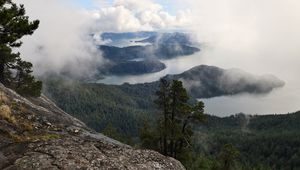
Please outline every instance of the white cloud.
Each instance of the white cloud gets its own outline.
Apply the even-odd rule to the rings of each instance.
[[[189,22],[189,11],[179,11],[177,15],[172,15],[165,11],[161,5],[154,2],[150,0],[115,0],[113,7],[107,7],[103,8],[98,11],[93,11],[94,15],[97,16],[96,24],[94,26],[94,31],[103,31],[120,32],[148,30],[167,29],[178,27],[182,27],[186,26]]]
[[[285,1],[277,0],[247,0],[243,1],[237,0],[188,0],[184,3],[188,3],[192,9],[193,23],[190,28],[196,33],[200,41],[205,43],[211,48],[203,49],[205,60],[210,63],[228,68],[233,67],[239,67],[251,72],[258,73],[266,72],[280,75],[284,71],[283,68],[289,68],[290,72],[296,73],[295,70],[300,63],[300,51],[298,50],[300,43],[300,13],[299,11],[300,1],[290,0]]]
[[[92,21],[92,17],[88,11],[80,10],[74,6],[70,0],[60,1],[62,0],[16,0],[17,3],[24,4],[27,13],[30,17],[31,20],[36,19],[40,19],[40,26],[33,35],[24,38],[24,44],[20,50],[23,58],[34,63],[34,69],[36,74],[43,74],[44,72],[51,71],[59,72],[68,70],[75,74],[82,74],[91,72],[95,64],[101,65],[102,58],[99,52],[93,44],[91,39],[89,36],[89,26]]]
[[[158,12],[164,9],[163,8],[160,4],[159,4],[152,2],[154,1],[148,0],[116,0],[114,4],[116,5],[114,6],[123,6],[128,9],[134,13],[141,13],[145,11]]]
[[[98,17],[95,25],[93,25],[93,26],[95,30],[106,31],[123,31],[136,30],[140,28],[142,26],[139,20],[133,15],[131,11],[126,8],[122,6],[119,6],[115,7],[111,7],[102,9],[101,11],[97,13]]]

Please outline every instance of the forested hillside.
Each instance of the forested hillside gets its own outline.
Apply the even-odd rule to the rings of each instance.
[[[88,84],[71,81],[67,81],[57,78],[53,78],[53,79],[45,81],[45,86],[44,90],[45,94],[57,103],[57,105],[67,112],[78,118],[97,131],[102,131],[107,125],[112,124],[120,133],[124,133],[131,136],[138,136],[138,130],[143,120],[153,119],[152,118],[155,111],[155,107],[153,103],[153,95],[156,89],[150,84],[141,84],[134,87],[133,89],[131,85],[126,84],[121,86],[98,84]]]
[[[49,75],[43,78],[45,86],[44,90],[45,94],[55,101],[63,109],[69,113],[82,120],[91,127],[97,130],[102,130],[110,123],[114,125],[120,132],[136,136],[138,135],[138,130],[143,119],[147,120],[147,118],[153,119],[156,108],[153,102],[155,98],[155,94],[159,85],[158,81],[149,83],[137,84],[109,85],[90,83],[84,83],[73,80],[67,80],[61,77]],[[252,93],[266,93],[277,87],[281,87],[284,83],[275,77],[255,76],[244,72],[238,73],[244,76],[233,79],[229,79],[231,70],[225,70],[217,67],[202,65],[193,68],[181,74],[175,75],[169,75],[164,78],[170,79],[182,80],[191,98],[191,102],[198,98],[205,98],[243,93],[247,92]]]
[[[232,144],[240,153],[234,164],[241,169],[252,169],[248,167],[255,167],[262,170],[269,169],[296,169],[300,167],[300,112],[296,113],[283,115],[248,116],[241,114],[222,118],[214,116],[207,115],[207,120],[199,126],[194,127],[195,131],[193,139],[195,144],[190,156],[190,162],[183,163],[190,169],[196,169],[200,167],[203,169],[211,169],[218,157],[222,149],[225,144]],[[45,83],[45,87],[44,91],[47,96],[54,100],[59,107],[75,116],[97,131],[104,131],[106,134],[128,143],[136,145],[139,145],[139,131],[143,126],[145,120],[151,125],[157,117],[157,108],[153,102],[155,99],[155,92],[158,88],[158,83],[149,83],[134,85],[126,84],[119,86],[115,85],[93,84],[88,84],[77,82],[71,82],[57,78],[48,79]]]
[[[241,114],[222,118],[214,116],[207,116],[207,122],[196,128],[199,133],[195,136],[195,140],[199,140],[198,145],[195,149],[199,153],[203,152],[209,155],[217,155],[223,145],[229,143],[234,145],[239,150],[240,154],[238,161],[245,166],[247,165],[251,167],[259,167],[262,169],[269,167],[271,169],[300,169],[300,112],[282,115],[263,115],[249,116]]]

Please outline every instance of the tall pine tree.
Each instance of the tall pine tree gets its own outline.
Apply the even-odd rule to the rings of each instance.
[[[18,5],[14,3],[10,0],[0,0],[0,82],[6,86],[15,90],[19,93],[23,95],[30,96],[39,96],[41,92],[42,84],[40,81],[36,81],[34,77],[31,75],[32,71],[32,64],[28,62],[24,61],[20,58],[20,53],[14,53],[12,49],[20,47],[23,44],[20,40],[23,36],[30,35],[38,28],[39,22],[38,20],[33,21],[29,21],[29,17],[25,15],[25,9],[23,5]]]
[[[142,129],[140,138],[141,138],[143,146],[150,149],[155,149],[164,155],[169,156],[180,159],[184,152],[190,148],[191,144],[191,138],[193,134],[192,124],[201,122],[205,119],[204,112],[204,102],[197,102],[193,107],[188,103],[189,99],[188,94],[181,81],[176,80],[170,81],[161,78],[160,83],[160,89],[156,92],[157,98],[156,103],[160,111],[159,113],[160,117],[157,122],[157,127],[150,129],[148,124]]]
[[[162,118],[163,119],[158,120],[162,122],[159,123],[159,129],[161,129],[160,136],[160,148],[161,152],[165,155],[168,155],[168,146],[167,142],[169,134],[170,126],[170,121],[169,117],[170,113],[170,101],[171,103],[170,94],[170,84],[167,80],[163,79],[161,79],[160,82],[160,89],[156,92],[157,98],[157,99],[155,102],[160,110],[161,110],[163,115]]]
[[[170,90],[170,95],[171,101],[170,105],[171,109],[170,121],[171,120],[170,138],[170,142],[169,146],[170,150],[170,156],[176,158],[178,153],[182,148],[181,148],[177,145],[179,140],[183,139],[183,133],[182,135],[181,130],[182,122],[186,115],[189,114],[190,110],[190,106],[188,104],[189,97],[186,90],[183,86],[182,82],[177,80],[173,80]]]

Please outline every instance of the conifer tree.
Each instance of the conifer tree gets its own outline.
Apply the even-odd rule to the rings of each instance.
[[[239,155],[239,151],[232,145],[231,144],[227,144],[225,145],[224,145],[219,155],[219,157],[221,164],[221,169],[224,170],[228,170],[233,169],[234,164],[236,159]]]
[[[165,79],[160,79],[160,87],[156,94],[158,99],[155,101],[160,111],[160,118],[157,122],[157,127],[151,130],[150,131],[149,126],[145,126],[142,130],[141,138],[143,145],[150,149],[156,149],[162,154],[176,158],[183,154],[184,151],[191,146],[191,138],[193,134],[192,124],[202,122],[204,119],[204,102],[197,102],[193,107],[188,103],[189,99],[188,94],[181,81],[175,80],[171,81],[171,82]]]
[[[170,146],[170,156],[174,157],[175,159],[177,156],[177,151],[182,148],[178,148],[177,143],[181,138],[183,138],[181,131],[181,127],[182,125],[181,123],[186,115],[188,114],[190,110],[190,105],[189,107],[188,102],[189,98],[186,90],[183,86],[182,82],[177,80],[173,80],[170,91],[170,95],[171,101],[170,105],[171,109],[171,118],[170,116],[171,122],[170,132],[171,131],[170,143],[169,148]]]
[[[160,110],[162,110],[163,118],[159,120],[162,122],[159,125],[161,130],[160,134],[160,144],[161,152],[165,155],[169,154],[168,153],[168,150],[167,139],[169,135],[170,125],[170,121],[169,117],[170,111],[170,94],[169,96],[170,90],[170,84],[167,80],[163,79],[161,79],[160,82],[160,89],[156,92],[157,98],[157,99],[155,102]]]
[[[19,93],[26,96],[39,96],[41,92],[42,84],[40,81],[36,81],[32,75],[32,64],[28,62],[22,60],[19,53],[14,53],[12,49],[20,47],[23,43],[20,40],[23,36],[30,35],[38,28],[39,22],[38,20],[33,21],[29,21],[29,17],[25,15],[25,9],[23,5],[18,5],[14,3],[10,0],[0,0],[0,82],[6,86],[15,90]]]

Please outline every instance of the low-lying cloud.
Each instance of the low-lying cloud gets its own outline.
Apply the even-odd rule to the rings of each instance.
[[[184,4],[190,7],[192,12],[193,24],[190,25],[190,29],[197,35],[199,41],[203,43],[201,56],[202,64],[213,65],[224,68],[239,68],[251,73],[258,74],[272,74],[287,82],[284,87],[265,96],[242,96],[229,98],[223,98],[212,100],[208,100],[208,110],[216,114],[230,114],[242,111],[248,113],[285,113],[295,111],[300,108],[299,106],[300,98],[299,94],[300,90],[299,86],[300,82],[298,74],[300,73],[300,52],[299,48],[300,44],[300,13],[299,11],[300,1],[292,0],[246,0],[242,1],[238,0],[186,0]],[[176,3],[183,3],[178,1]]]
[[[283,87],[285,83],[281,80],[274,76],[270,75],[254,75],[246,72],[239,69],[223,69],[213,66],[202,65],[192,68],[192,69],[181,74],[169,77],[181,80],[192,96],[196,98],[208,98],[222,96],[227,96],[245,93],[254,94],[266,94],[277,88]]]
[[[180,11],[176,15],[172,15],[165,11],[161,5],[150,0],[116,0],[111,7],[97,1],[100,5],[93,9],[84,9],[84,7],[76,6],[73,0],[42,0],[15,0],[16,3],[24,4],[27,12],[31,19],[38,19],[41,21],[40,26],[33,36],[23,38],[24,44],[20,50],[23,58],[30,61],[34,64],[34,68],[35,74],[40,75],[49,72],[54,72],[59,73],[64,72],[68,72],[74,75],[84,76],[91,75],[97,71],[97,67],[101,67],[102,64],[106,62],[97,48],[97,44],[101,43],[100,34],[104,32],[115,32],[138,31],[165,29],[172,27],[181,27],[187,24],[187,18],[188,12]]]
[[[89,32],[89,26],[92,22],[93,17],[87,12],[79,9],[72,5],[71,1],[49,0],[37,1],[39,0],[15,0],[19,3],[24,4],[27,13],[30,17],[30,19],[40,19],[40,26],[32,36],[23,38],[24,44],[20,50],[23,58],[32,62],[33,62],[35,69],[35,74],[40,75],[50,71],[58,73],[67,71],[74,75],[91,73],[93,67],[102,63],[102,58],[99,52],[93,42]]]
[[[234,94],[234,92],[239,91],[243,92],[242,91],[244,90],[255,94],[268,93],[272,91],[272,90],[276,88],[283,87],[285,83],[276,77],[272,75],[268,75],[256,76],[243,71],[239,69],[229,69],[224,71],[222,75],[218,80],[220,88],[230,94],[230,93]]]

